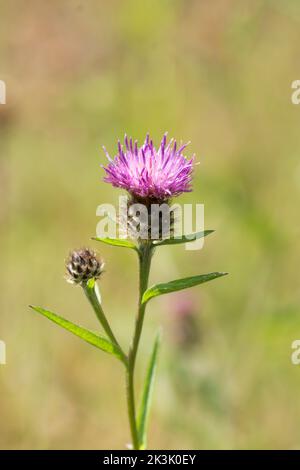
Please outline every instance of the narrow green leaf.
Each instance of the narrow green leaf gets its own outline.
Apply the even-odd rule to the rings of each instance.
[[[157,240],[152,243],[156,246],[171,245],[186,243],[194,241],[198,239],[203,238],[214,232],[214,230],[206,230],[199,232],[193,233],[189,235],[184,235],[180,238],[170,238],[162,240]]]
[[[152,298],[164,294],[192,287],[209,281],[228,274],[223,272],[214,272],[207,274],[199,275],[185,278],[171,281],[167,283],[158,284],[148,288],[144,294],[142,299],[142,303],[148,302]]]
[[[137,250],[137,247],[134,242],[131,241],[127,239],[118,239],[108,238],[92,237],[92,240],[103,242],[103,243],[115,246],[129,248],[136,250]]]
[[[142,398],[139,410],[138,418],[137,422],[139,439],[140,445],[140,449],[146,449],[147,429],[147,423],[149,415],[154,382],[155,375],[157,364],[157,359],[161,336],[160,332],[158,332],[157,336],[156,336],[147,370],[143,392]]]
[[[103,351],[113,355],[119,359],[123,361],[123,357],[122,354],[116,345],[113,344],[105,338],[102,337],[80,326],[75,324],[52,312],[37,306],[29,306],[34,310],[60,326],[94,346]]]

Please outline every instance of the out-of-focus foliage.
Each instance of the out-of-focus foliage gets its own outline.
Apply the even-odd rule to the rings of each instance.
[[[120,448],[129,438],[121,365],[111,357],[92,348],[31,312],[26,305],[33,303],[63,313],[73,321],[93,330],[98,326],[81,290],[64,282],[64,260],[70,249],[91,244],[106,259],[106,272],[101,280],[103,304],[123,345],[127,347],[134,323],[137,281],[135,253],[88,240],[96,234],[96,205],[116,201],[120,192],[101,182],[103,174],[99,164],[106,161],[100,146],[104,143],[111,153],[126,131],[141,140],[149,130],[157,143],[165,130],[179,139],[191,140],[190,153],[195,152],[200,165],[195,168],[194,192],[181,197],[181,202],[205,202],[206,229],[215,229],[200,251],[185,251],[183,245],[160,248],[155,255],[150,283],[160,283],[204,272],[228,271],[230,276],[193,289],[195,324],[200,336],[189,349],[173,336],[177,293],[155,299],[149,305],[139,364],[140,385],[144,375],[157,325],[163,323],[165,332],[160,357],[149,436],[150,448],[299,448],[300,436],[300,369],[290,363],[291,342],[300,337],[299,279],[300,107],[291,104],[291,82],[299,77],[300,4],[295,0],[198,0],[90,1],[70,0],[1,2],[0,31],[1,78],[7,84],[7,104],[0,106],[1,259],[0,338],[7,343],[7,366],[0,366],[0,448]]]

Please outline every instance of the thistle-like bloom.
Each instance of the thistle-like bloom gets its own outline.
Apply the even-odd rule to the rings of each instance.
[[[143,145],[139,148],[136,140],[134,145],[132,139],[128,140],[127,136],[125,136],[125,147],[118,143],[118,154],[112,160],[104,147],[104,149],[109,160],[108,166],[104,168],[106,174],[104,181],[126,190],[132,195],[134,199],[144,199],[158,201],[167,201],[174,196],[177,196],[182,193],[191,191],[191,184],[194,158],[188,159],[182,154],[188,144],[184,144],[177,148],[177,143],[172,138],[167,144],[167,135],[165,134],[158,149],[154,145],[148,134]]]
[[[82,284],[92,278],[96,279],[100,277],[100,276],[103,271],[104,263],[100,260],[96,256],[95,252],[87,248],[83,248],[85,249],[75,250],[71,253],[66,263],[67,275],[67,280],[72,283]]]

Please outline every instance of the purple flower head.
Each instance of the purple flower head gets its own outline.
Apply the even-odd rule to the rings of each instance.
[[[163,137],[160,146],[156,148],[153,143],[148,134],[143,145],[139,148],[136,140],[135,143],[125,135],[124,146],[118,143],[118,153],[112,161],[104,147],[106,155],[109,160],[107,167],[103,167],[106,173],[104,181],[109,183],[116,187],[125,188],[133,197],[145,199],[151,199],[161,201],[167,200],[182,193],[191,191],[191,184],[194,158],[188,159],[182,154],[188,144],[184,144],[177,148],[177,143],[172,138],[167,144],[167,133]]]

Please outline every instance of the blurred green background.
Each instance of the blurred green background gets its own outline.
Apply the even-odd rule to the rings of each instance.
[[[188,291],[188,299],[179,299],[176,294],[153,300],[149,307],[137,373],[141,382],[157,326],[163,324],[164,333],[150,425],[149,447],[163,449],[300,448],[300,366],[291,365],[291,342],[300,338],[299,273],[300,120],[300,107],[291,104],[291,82],[300,78],[300,4],[295,0],[148,0],[74,1],[1,0],[0,35],[1,78],[7,84],[7,105],[0,106],[1,254],[0,338],[7,343],[7,365],[0,367],[0,447],[17,449],[68,448],[123,448],[129,440],[123,370],[113,358],[101,353],[27,309],[30,303],[45,306],[92,329],[98,325],[80,290],[64,282],[64,260],[70,249],[88,244],[98,250],[106,261],[106,273],[101,282],[104,307],[124,347],[128,345],[133,327],[136,303],[137,263],[133,253],[89,241],[97,227],[96,206],[104,202],[116,202],[121,192],[101,182],[102,143],[114,154],[117,139],[127,133],[141,140],[149,130],[157,144],[166,130],[175,138],[193,141],[188,151],[196,153],[198,162],[193,191],[177,201],[205,203],[206,228],[217,231],[207,239],[203,251],[185,251],[182,246],[161,248],[154,259],[151,283],[216,270],[230,271],[230,276]],[[190,302],[188,316],[175,311],[182,300]],[[193,323],[191,328],[185,326],[186,318]]]

